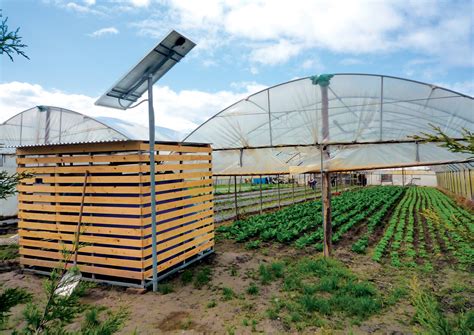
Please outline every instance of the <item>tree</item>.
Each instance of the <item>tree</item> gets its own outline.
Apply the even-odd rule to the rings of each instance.
[[[434,134],[431,134],[423,132],[419,135],[412,136],[412,138],[421,142],[440,142],[439,146],[447,148],[451,152],[465,153],[474,155],[474,133],[467,129],[462,128],[461,132],[462,136],[462,139],[455,139],[445,134],[440,128],[430,124],[434,131]]]
[[[2,15],[0,11],[0,54],[6,54],[10,59],[13,63],[13,59],[12,55],[16,53],[16,54],[24,57],[28,59],[30,58],[24,53],[23,49],[27,47],[27,45],[22,43],[22,38],[18,34],[20,27],[13,31],[9,31],[7,23],[8,17],[2,19]]]
[[[16,186],[20,180],[27,178],[31,178],[32,176],[31,174],[25,173],[16,173],[12,175],[10,175],[5,171],[0,171],[0,199],[5,199],[13,195],[17,192],[16,190]]]

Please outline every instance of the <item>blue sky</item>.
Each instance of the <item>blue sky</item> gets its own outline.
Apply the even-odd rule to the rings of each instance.
[[[143,109],[133,115],[93,107],[94,101],[171,30],[175,29],[194,40],[198,45],[183,62],[174,68],[156,85],[158,118],[162,125],[182,131],[189,130],[231,103],[257,90],[296,78],[322,73],[356,72],[386,74],[438,84],[468,94],[474,94],[474,64],[473,1],[297,1],[283,1],[277,0],[247,1],[99,0],[3,0],[1,6],[11,28],[19,27],[30,61],[17,56],[13,63],[2,55],[0,74],[0,121],[37,104],[56,105],[92,115],[111,116],[146,124],[146,113]]]

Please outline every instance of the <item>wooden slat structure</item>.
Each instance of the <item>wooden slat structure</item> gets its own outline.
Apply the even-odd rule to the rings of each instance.
[[[78,265],[83,275],[99,281],[107,281],[130,286],[146,286],[152,275],[152,245],[150,181],[148,143],[141,141],[126,141],[79,144],[49,145],[17,148],[18,172],[28,172],[33,174],[32,178],[22,180],[19,186],[19,227],[21,264],[27,269],[40,272],[49,271],[63,258],[62,249],[72,250],[82,197],[83,184],[87,171],[88,175],[85,191],[80,242],[86,244],[79,250]],[[214,245],[214,226],[211,147],[207,144],[156,142],[156,192],[158,277],[162,276],[212,252]]]

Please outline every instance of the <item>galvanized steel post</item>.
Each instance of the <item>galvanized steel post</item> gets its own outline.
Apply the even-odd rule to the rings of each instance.
[[[148,77],[148,101],[149,123],[149,139],[150,161],[150,181],[151,213],[152,235],[152,266],[153,276],[152,280],[153,284],[153,291],[156,292],[158,288],[157,263],[157,248],[156,225],[156,201],[155,178],[155,122],[153,102],[153,93],[152,91],[153,87],[152,76],[151,73]]]

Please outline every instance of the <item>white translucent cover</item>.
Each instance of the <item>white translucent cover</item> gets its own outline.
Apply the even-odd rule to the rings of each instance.
[[[411,136],[426,132],[433,132],[431,125],[440,127],[447,135],[457,138],[461,137],[462,127],[473,131],[474,103],[471,97],[432,85],[388,76],[357,74],[335,74],[328,87],[329,142],[329,156],[324,159],[324,168],[332,171],[437,164],[447,162],[457,162],[469,160],[469,155],[452,153],[434,144],[402,143],[412,141]],[[187,137],[186,141],[211,143],[214,150],[214,174],[273,173],[286,173],[316,171],[320,169],[320,146],[322,141],[321,86],[312,84],[311,78],[303,78],[266,89],[236,103],[220,112],[200,126]]]
[[[16,115],[0,125],[0,144],[10,147],[47,144],[91,142],[125,140],[148,140],[148,128],[131,122],[110,118],[105,118],[95,119],[87,116],[67,109],[49,106],[37,106]],[[170,138],[161,132],[156,134],[156,140],[170,140]]]

